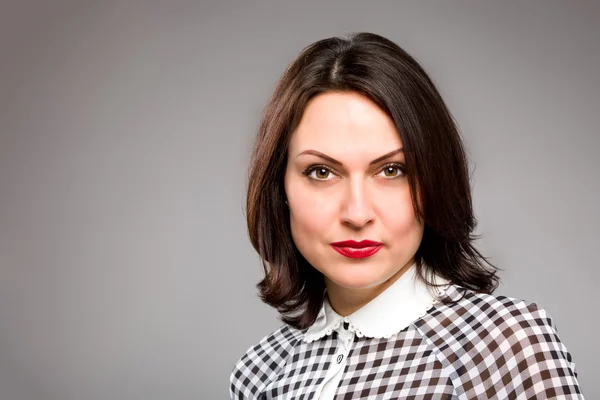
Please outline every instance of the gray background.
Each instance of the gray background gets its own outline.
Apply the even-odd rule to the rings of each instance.
[[[598,348],[597,251],[600,243],[599,180],[600,5],[593,2],[558,1],[348,2],[159,2],[3,1],[0,14],[0,400],[71,399],[226,399],[230,369],[244,351],[279,325],[275,313],[257,299],[254,286],[261,274],[259,261],[247,239],[243,210],[246,164],[260,112],[283,69],[305,45],[325,37],[363,30],[384,34],[415,56],[433,77],[460,126],[471,155],[480,249],[502,268],[503,283],[497,293],[539,302],[555,318],[561,337],[575,358],[582,387],[589,399],[600,397],[597,375]]]

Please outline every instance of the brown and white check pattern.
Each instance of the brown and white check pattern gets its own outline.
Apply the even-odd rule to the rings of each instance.
[[[451,285],[446,291],[443,298],[422,317],[388,339],[355,337],[342,378],[337,388],[336,399],[583,399],[572,358],[559,338],[554,323],[544,310],[535,304],[505,297],[479,294]],[[334,359],[338,345],[336,332],[310,343],[302,340],[304,332],[285,325],[248,350],[237,363],[230,376],[230,395],[232,399],[313,399],[318,387],[322,384],[330,364]]]

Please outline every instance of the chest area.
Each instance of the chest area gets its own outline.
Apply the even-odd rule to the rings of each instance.
[[[277,377],[265,389],[263,399],[296,399],[329,400],[332,396],[323,394],[323,386],[333,384],[337,386],[332,390],[325,391],[333,394],[333,399],[409,399],[413,398],[450,399],[454,391],[449,378],[445,375],[443,367],[424,340],[413,329],[399,333],[389,339],[354,338],[351,343],[342,343],[336,332],[326,338],[310,343],[303,342],[296,347]],[[336,367],[340,368],[339,373],[335,374]]]

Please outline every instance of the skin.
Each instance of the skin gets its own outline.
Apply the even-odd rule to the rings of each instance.
[[[397,280],[414,261],[414,256],[422,240],[424,227],[415,215],[408,183],[404,170],[404,156],[401,151],[372,165],[371,162],[402,147],[400,136],[391,118],[366,96],[354,92],[328,92],[317,95],[309,101],[301,120],[290,141],[284,183],[290,210],[291,233],[296,246],[309,263],[324,275],[329,300],[334,310],[342,316],[349,315],[366,304]],[[347,240],[361,241],[366,239],[382,242],[384,246],[375,254],[365,259],[351,259],[340,254],[331,247],[332,242]],[[340,162],[339,165],[307,151],[317,151]],[[311,171],[305,171],[312,166],[319,166]]]

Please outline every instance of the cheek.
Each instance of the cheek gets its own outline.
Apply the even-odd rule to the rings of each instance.
[[[290,211],[290,221],[292,237],[300,251],[313,247],[306,244],[319,240],[330,229],[333,216],[334,216],[334,205],[330,198],[323,193],[307,187],[307,183],[302,181],[302,177],[296,176],[286,172],[285,181],[285,189]]]
[[[295,241],[306,242],[317,239],[321,239],[324,234],[329,231],[335,219],[335,205],[331,198],[312,192],[300,190],[292,190],[293,196],[288,198],[290,209],[290,222],[293,236]]]
[[[418,237],[422,236],[423,227],[416,217],[408,186],[402,193],[399,198],[397,196],[383,198],[380,208],[380,216],[387,230],[394,236],[402,236],[413,235]]]

